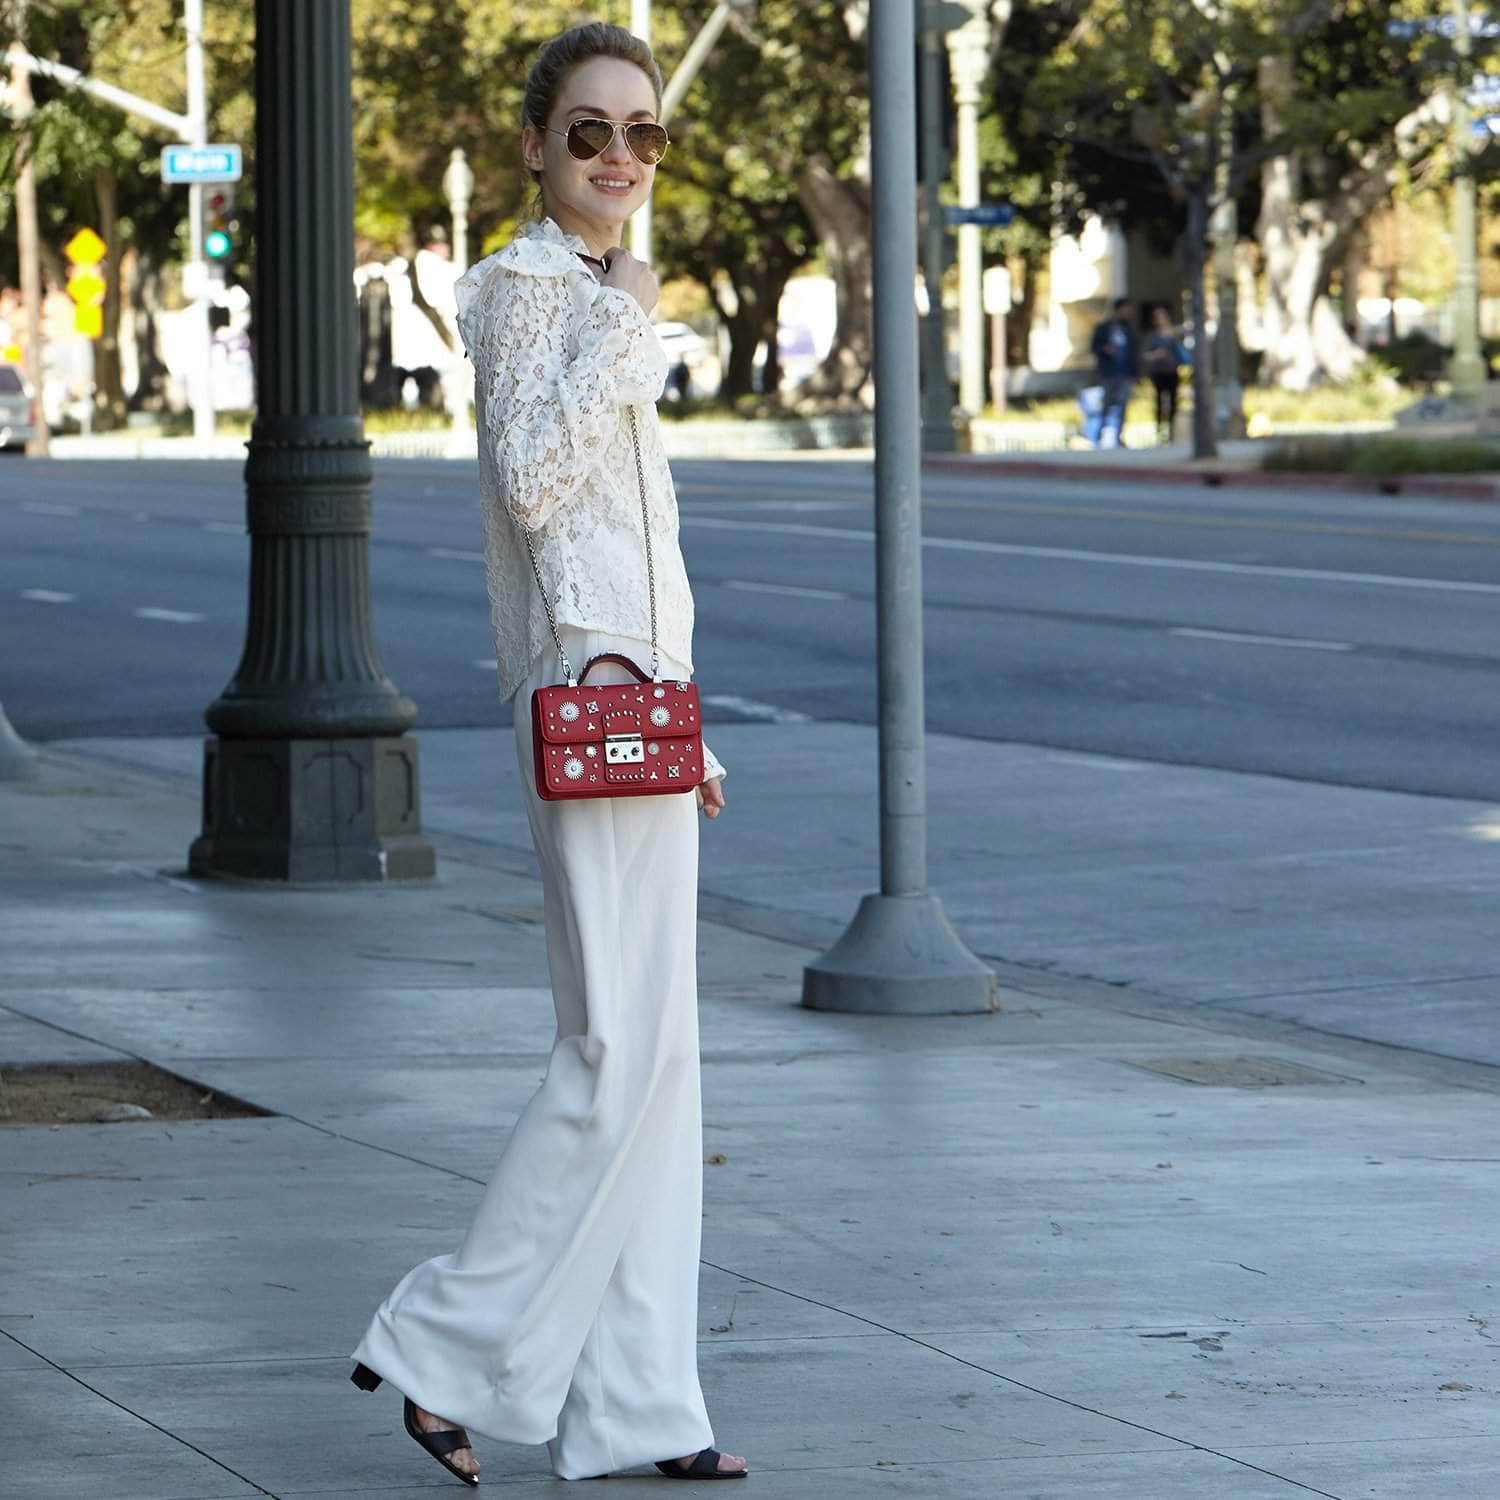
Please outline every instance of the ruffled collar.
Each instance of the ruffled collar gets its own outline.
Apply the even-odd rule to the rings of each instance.
[[[498,266],[529,275],[552,276],[588,273],[577,257],[588,252],[583,237],[566,233],[549,217],[525,224],[510,243],[472,266],[455,284],[455,300],[460,314],[476,294],[491,270]]]

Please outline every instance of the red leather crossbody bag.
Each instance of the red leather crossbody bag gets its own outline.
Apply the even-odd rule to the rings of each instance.
[[[522,530],[566,682],[534,690],[531,703],[536,788],[542,800],[658,795],[689,791],[703,783],[705,767],[698,687],[689,681],[662,681],[657,637],[657,610],[648,502],[634,408],[628,408],[641,499],[650,607],[652,659],[649,674],[627,656],[611,652],[595,656],[576,677],[558,631],[554,610],[546,591],[529,530]],[[594,666],[609,661],[627,669],[636,681],[591,687],[585,682]]]

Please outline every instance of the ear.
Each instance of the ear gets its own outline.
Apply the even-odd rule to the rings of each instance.
[[[544,166],[544,133],[529,123],[523,127],[522,140],[522,155],[525,166],[532,171],[541,170]]]

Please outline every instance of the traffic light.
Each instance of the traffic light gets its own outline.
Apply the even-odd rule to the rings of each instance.
[[[233,253],[237,225],[233,215],[233,191],[226,186],[216,185],[208,191],[205,204],[204,254],[209,260],[217,262],[227,260]]]

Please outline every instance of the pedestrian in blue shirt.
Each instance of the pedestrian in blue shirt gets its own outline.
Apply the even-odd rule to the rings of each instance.
[[[1141,371],[1139,343],[1131,319],[1132,306],[1128,298],[1114,301],[1110,318],[1099,324],[1091,338],[1091,351],[1095,359],[1098,384],[1103,388],[1098,430],[1086,433],[1100,447],[1123,446],[1123,433],[1127,403]]]

